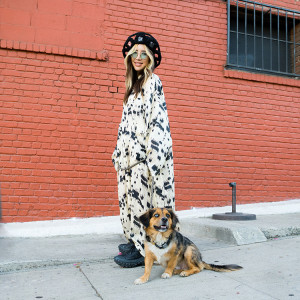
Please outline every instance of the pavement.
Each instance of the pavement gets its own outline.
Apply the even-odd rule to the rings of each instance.
[[[74,219],[68,221],[68,225],[60,223],[60,234],[47,225],[44,234],[33,228],[38,224],[40,228],[43,223],[23,224],[27,229],[18,235],[16,228],[22,224],[0,224],[0,300],[50,299],[75,300],[103,299],[107,300],[122,299],[163,299],[167,297],[173,299],[255,299],[259,300],[278,299],[300,299],[300,201],[293,202],[285,202],[284,209],[278,204],[279,209],[275,210],[269,209],[273,214],[264,214],[257,208],[257,220],[247,221],[226,221],[214,220],[208,215],[193,210],[189,212],[178,212],[182,233],[190,238],[199,248],[205,261],[209,263],[222,264],[234,263],[243,266],[242,270],[226,273],[220,273],[206,270],[186,278],[175,276],[169,279],[160,279],[163,269],[159,264],[153,267],[149,282],[143,285],[134,286],[133,281],[144,273],[144,267],[129,269],[121,268],[114,263],[113,258],[118,253],[117,246],[125,241],[118,227],[118,218],[101,219],[104,225],[102,232],[85,229],[84,234],[77,230],[70,234]],[[291,203],[294,209],[286,210]],[[248,211],[244,206],[242,211]]]

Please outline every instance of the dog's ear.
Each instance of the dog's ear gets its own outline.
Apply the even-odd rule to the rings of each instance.
[[[152,217],[155,210],[153,209],[149,209],[148,211],[139,217],[139,221],[147,228],[148,228],[150,224],[150,220]]]
[[[177,216],[172,209],[168,209],[169,214],[170,213],[172,220],[172,229],[175,229],[177,224],[179,223],[178,217]]]

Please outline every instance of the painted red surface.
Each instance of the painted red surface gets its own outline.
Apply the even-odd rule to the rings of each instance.
[[[176,205],[178,210],[195,207],[231,205],[231,190],[227,183],[237,181],[237,203],[248,203],[286,200],[300,197],[300,81],[295,79],[229,70],[225,70],[227,45],[226,2],[219,0],[153,1],[77,0],[1,0],[0,5],[0,149],[2,222],[19,222],[39,220],[115,215],[119,214],[116,175],[110,159],[115,146],[118,126],[121,117],[125,70],[121,50],[124,42],[128,35],[138,31],[145,31],[154,35],[160,43],[163,58],[162,63],[156,71],[163,83],[167,104],[174,146]],[[296,0],[274,1],[266,0],[262,2],[293,9],[299,10],[300,2]]]

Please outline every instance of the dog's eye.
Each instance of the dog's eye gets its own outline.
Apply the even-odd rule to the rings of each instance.
[[[166,217],[169,218],[171,217],[170,214],[166,214]]]
[[[159,214],[155,214],[154,217],[158,218],[159,216]]]

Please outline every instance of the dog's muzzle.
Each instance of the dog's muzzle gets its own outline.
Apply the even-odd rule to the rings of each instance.
[[[159,226],[154,226],[155,229],[160,232],[164,232],[168,230],[169,228],[169,223],[167,218],[163,217],[164,218],[161,218]]]

